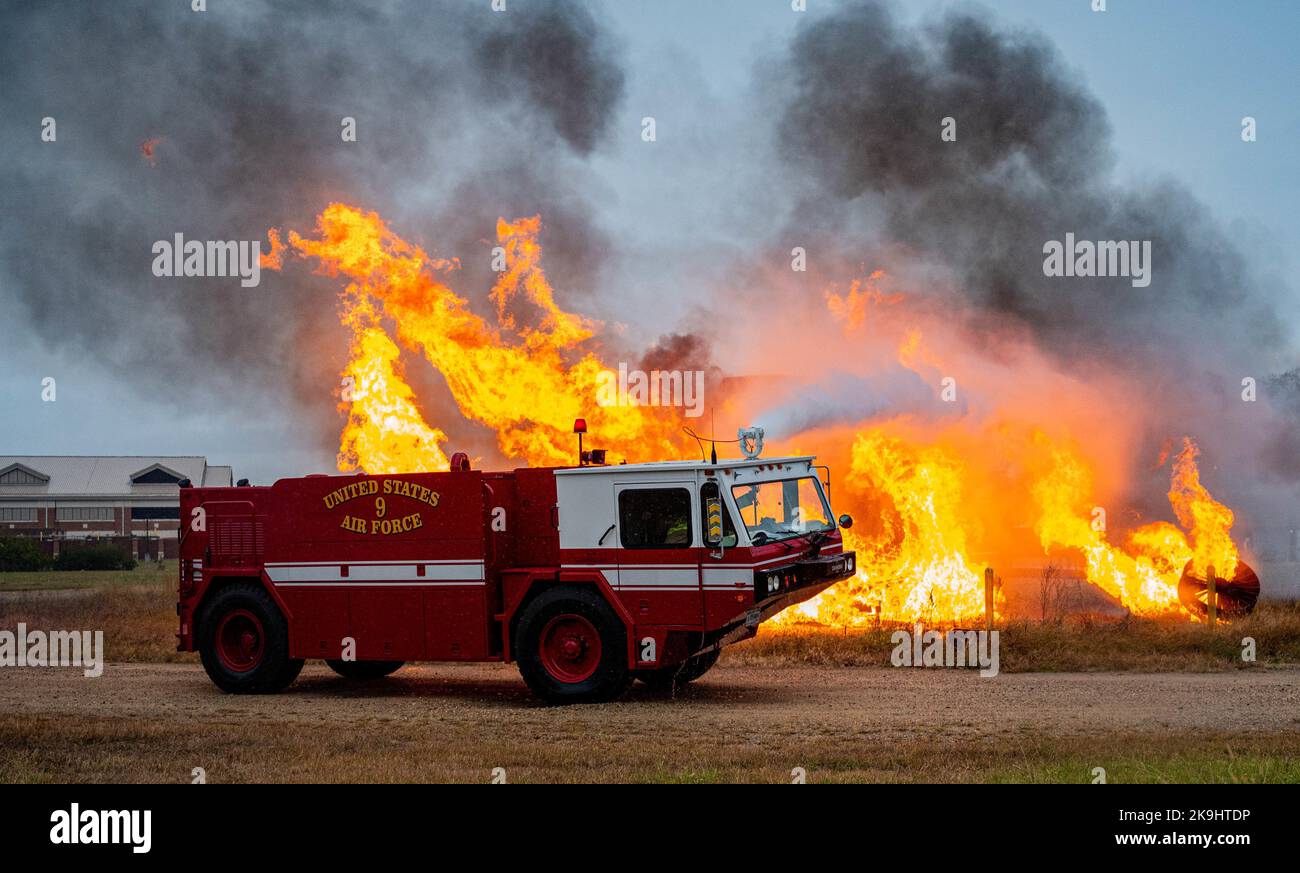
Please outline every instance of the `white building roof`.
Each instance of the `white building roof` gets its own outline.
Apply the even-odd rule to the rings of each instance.
[[[0,485],[0,499],[7,497],[74,497],[107,498],[150,496],[173,497],[179,492],[175,483],[135,483],[132,478],[157,470],[190,480],[196,486],[231,486],[233,474],[231,466],[212,466],[201,456],[0,456],[0,475],[16,466],[40,477],[47,477],[48,481],[40,484],[22,485]]]

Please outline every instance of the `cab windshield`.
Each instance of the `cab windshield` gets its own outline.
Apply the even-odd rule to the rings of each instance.
[[[753,542],[758,543],[821,531],[832,530],[831,514],[818,481],[813,475],[799,478],[733,486],[732,491],[739,514]]]

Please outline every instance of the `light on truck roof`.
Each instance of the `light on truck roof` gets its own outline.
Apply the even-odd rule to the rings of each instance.
[[[573,431],[578,435],[578,465],[581,466],[585,465],[587,461],[583,448],[583,436],[587,431],[587,426],[584,417],[575,419]]]

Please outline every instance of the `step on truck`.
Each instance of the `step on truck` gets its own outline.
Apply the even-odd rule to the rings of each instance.
[[[761,621],[855,574],[855,554],[844,550],[839,528],[853,522],[833,516],[827,492],[811,457],[644,463],[479,471],[458,453],[448,471],[379,475],[320,475],[282,479],[269,486],[198,488],[182,483],[178,651],[197,651],[212,682],[228,693],[281,691],[295,679],[306,659],[321,659],[346,679],[376,679],[411,661],[514,661],[530,690],[548,703],[591,702],[616,699],[637,679],[659,689],[694,681],[714,665],[723,646],[753,636]]]

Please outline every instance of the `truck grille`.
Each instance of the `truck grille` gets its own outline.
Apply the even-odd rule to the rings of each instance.
[[[262,522],[249,519],[226,519],[213,519],[210,544],[213,563],[225,565],[253,565],[261,562],[264,548],[264,526]]]

